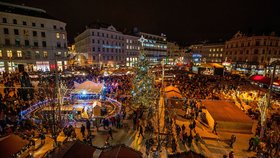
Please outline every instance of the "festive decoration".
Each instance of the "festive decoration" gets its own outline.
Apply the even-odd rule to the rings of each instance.
[[[258,108],[260,112],[261,125],[262,129],[261,127],[261,133],[260,135],[261,139],[264,133],[264,130],[267,113],[268,103],[268,99],[266,93],[263,97],[263,98],[260,99],[258,103]]]
[[[154,75],[150,72],[149,71],[149,63],[145,55],[143,48],[143,44],[146,40],[142,37],[138,41],[142,43],[142,47],[136,65],[136,69],[135,73],[136,75],[133,82],[134,84],[132,92],[132,105],[135,109],[139,108],[143,108],[146,109],[154,104],[157,99],[159,95],[159,90],[155,88],[155,82]]]

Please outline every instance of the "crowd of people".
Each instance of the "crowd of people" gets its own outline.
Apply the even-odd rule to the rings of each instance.
[[[164,120],[167,133],[170,133],[166,137],[166,146],[171,146],[172,151],[176,153],[176,141],[180,141],[190,147],[194,141],[197,144],[204,141],[196,131],[196,121],[201,110],[197,104],[202,100],[207,99],[216,100],[225,99],[234,91],[243,91],[245,87],[252,87],[248,81],[236,75],[220,76],[211,76],[188,74],[190,75],[177,75],[169,84],[177,86],[185,100],[182,108],[186,111],[185,117],[190,120],[189,132],[185,124],[181,126],[177,125],[173,115],[169,112],[165,110],[165,116]],[[54,74],[32,81],[35,84],[34,89],[29,76],[25,73],[15,74],[4,74],[0,84],[4,86],[3,91],[0,95],[0,135],[3,135],[15,132],[19,133],[27,138],[31,138],[39,132],[39,137],[43,137],[43,133],[50,133],[52,124],[49,121],[44,124],[36,124],[31,120],[22,120],[21,111],[26,109],[37,102],[56,97],[55,94],[56,79]],[[127,118],[132,121],[133,129],[138,131],[138,137],[145,138],[145,134],[154,133],[155,129],[152,122],[142,122],[145,111],[142,109],[135,110],[132,114],[127,116],[126,112],[128,107],[130,106],[133,75],[125,75],[103,76],[99,74],[99,70],[95,69],[79,69],[85,74],[68,77],[63,77],[59,74],[60,80],[68,89],[72,89],[75,83],[81,83],[88,80],[105,84],[107,96],[115,99],[124,104],[120,114],[111,117],[93,121],[89,120],[83,122],[80,131],[83,136],[83,141],[92,145],[92,140],[91,129],[94,128],[98,131],[101,125],[108,133],[108,140],[114,138],[112,130],[124,127],[123,121]],[[276,115],[270,115],[267,121],[267,125],[264,136],[260,141],[260,134],[261,126],[259,125],[256,131],[256,136],[251,138],[248,144],[248,151],[255,151],[262,154],[268,155],[272,157],[279,154],[280,145],[279,128],[279,117]],[[73,125],[67,125],[62,130],[65,136],[70,139],[74,139],[77,137]],[[151,147],[155,145],[154,140],[148,137],[145,142],[147,154],[151,151]],[[229,144],[232,147],[237,138],[233,135]],[[173,125],[176,132],[171,131]],[[109,144],[107,140],[105,145]],[[273,98],[277,100],[276,96]]]

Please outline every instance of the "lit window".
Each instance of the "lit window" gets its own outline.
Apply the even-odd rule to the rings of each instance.
[[[126,48],[129,49],[129,46],[127,44]]]
[[[220,51],[223,51],[223,48],[221,48]]]
[[[210,52],[212,52],[212,49],[209,49]]]
[[[217,57],[220,55],[216,54],[216,58]]]
[[[219,51],[219,48],[217,48],[217,51]]]
[[[215,50],[217,49],[213,49],[213,52],[217,51]]]
[[[209,54],[209,57],[211,57],[211,54]]]
[[[62,38],[65,39],[65,34],[62,34]]]
[[[59,39],[60,38],[60,34],[58,33],[56,33],[56,38]]]
[[[126,43],[129,43],[129,40],[127,38]]]
[[[0,57],[2,57],[2,50],[0,50]]]
[[[48,57],[48,52],[46,51],[44,51],[43,54],[44,57]]]
[[[132,43],[132,40],[130,40],[130,43]]]
[[[22,57],[22,51],[18,50],[20,51],[17,51],[17,55],[18,57]]]
[[[221,52],[220,57],[222,57],[222,53]]]
[[[7,57],[11,58],[13,55],[12,56],[12,51],[11,50],[7,50]]]
[[[56,53],[59,55],[61,55],[61,52]]]

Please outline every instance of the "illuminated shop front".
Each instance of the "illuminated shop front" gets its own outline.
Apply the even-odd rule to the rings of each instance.
[[[39,71],[45,71],[43,72],[47,71],[50,71],[50,66],[49,61],[36,61],[36,70]]]
[[[202,55],[200,54],[192,54],[192,60],[194,64],[200,64],[201,63],[201,59]]]

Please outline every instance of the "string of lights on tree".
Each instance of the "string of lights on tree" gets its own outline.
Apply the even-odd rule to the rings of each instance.
[[[136,109],[140,108],[147,109],[148,107],[154,105],[159,95],[159,91],[155,86],[155,77],[149,70],[149,63],[148,59],[147,59],[143,48],[143,44],[146,40],[143,36],[138,40],[140,41],[142,45],[140,53],[136,64],[135,77],[133,81],[132,100],[132,107]]]

